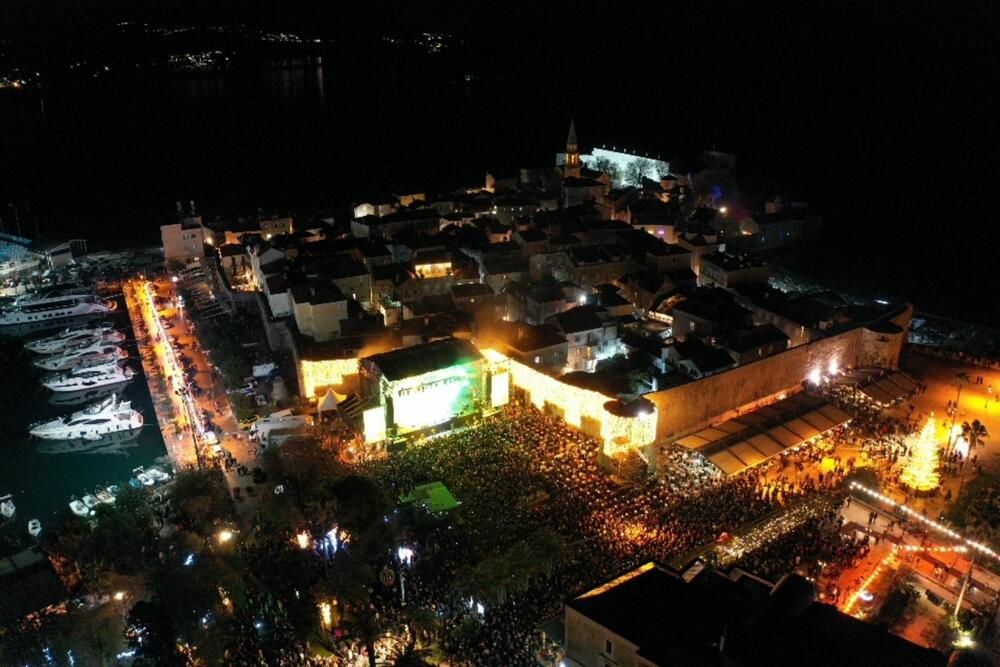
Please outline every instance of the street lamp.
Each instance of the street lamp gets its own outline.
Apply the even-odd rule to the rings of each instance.
[[[398,559],[403,563],[408,566],[411,564],[414,555],[414,551],[410,548],[405,546],[400,546],[397,551]]]
[[[311,541],[310,535],[307,531],[303,531],[295,535],[297,536],[295,537],[297,545],[300,549],[304,550],[309,548]]]
[[[234,532],[228,529],[222,529],[217,534],[217,538],[219,542],[223,544],[231,541],[234,536]]]

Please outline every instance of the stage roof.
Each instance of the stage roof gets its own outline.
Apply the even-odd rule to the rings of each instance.
[[[892,403],[912,396],[918,391],[918,385],[914,380],[904,373],[897,371],[887,371],[875,368],[844,371],[834,379],[835,384],[852,387],[869,399],[883,405]]]
[[[850,415],[820,398],[800,393],[751,413],[712,426],[677,440],[675,444],[698,451],[727,475],[735,474],[814,437],[850,421]]]
[[[462,364],[481,360],[483,355],[468,341],[452,338],[448,338],[428,343],[402,348],[368,357],[364,360],[376,365],[387,380],[393,381],[416,376]]]

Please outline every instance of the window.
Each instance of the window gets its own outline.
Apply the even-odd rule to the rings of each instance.
[[[609,655],[613,655],[613,650],[614,648],[612,640],[606,639],[605,642],[605,653]]]

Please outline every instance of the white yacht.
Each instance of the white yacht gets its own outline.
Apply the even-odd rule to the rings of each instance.
[[[66,347],[92,337],[98,337],[113,330],[110,325],[98,325],[98,326],[78,328],[69,328],[57,334],[26,342],[25,348],[33,352],[41,354],[55,354],[63,351]]]
[[[95,296],[92,292],[84,290],[71,290],[54,292],[43,295],[33,295],[18,298],[10,307],[0,312],[0,333],[15,335],[25,335],[34,332],[63,327],[74,321],[99,318],[112,313],[115,307],[114,301],[106,301]]]
[[[63,371],[82,367],[81,363],[88,362],[90,366],[107,364],[112,360],[124,360],[128,355],[126,351],[114,344],[99,343],[87,347],[58,354],[39,358],[33,362],[35,366],[51,371]]]
[[[98,499],[92,494],[87,494],[82,497],[83,504],[90,510],[93,510],[99,503]]]
[[[78,392],[82,390],[94,389],[114,385],[122,385],[130,381],[134,375],[134,371],[127,366],[117,364],[109,368],[104,367],[84,370],[76,373],[64,373],[54,378],[43,381],[43,385],[54,392]]]
[[[107,386],[95,389],[85,389],[77,391],[69,391],[52,394],[47,401],[50,405],[61,407],[75,407],[89,404],[107,397],[114,393],[116,393],[122,388],[113,386]],[[53,380],[61,374],[55,373],[50,376]]]
[[[38,444],[36,451],[41,454],[103,454],[128,455],[127,450],[138,446],[138,438],[141,431],[135,430],[106,434],[92,440],[82,438],[67,440],[44,440]]]
[[[9,519],[16,513],[16,508],[11,494],[8,494],[0,497],[0,513],[4,518]]]
[[[31,435],[48,440],[70,440],[77,439],[91,441],[99,441],[102,436],[115,433],[135,433],[143,427],[143,417],[141,413],[131,408],[130,401],[118,401],[116,394],[112,396],[65,417],[34,425],[30,430]]]
[[[28,533],[33,537],[38,537],[42,530],[42,527],[40,522],[36,517],[28,521]]]

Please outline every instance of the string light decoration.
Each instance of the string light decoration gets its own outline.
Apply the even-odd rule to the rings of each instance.
[[[916,491],[930,491],[940,486],[940,477],[938,472],[939,458],[939,444],[936,438],[936,423],[932,414],[928,419],[911,448],[907,463],[902,472],[900,480],[904,485]]]
[[[307,398],[314,399],[318,397],[318,389],[342,385],[346,376],[359,374],[359,362],[357,358],[348,358],[346,359],[312,360],[303,360],[300,364],[304,393]]]
[[[850,613],[857,601],[865,591],[870,591],[871,586],[881,573],[888,569],[899,556],[899,552],[916,553],[965,553],[968,549],[964,546],[934,546],[906,545],[896,544],[862,583],[860,587],[849,596],[843,609],[844,613]]]
[[[879,492],[869,488],[857,482],[850,482],[850,488],[860,491],[902,512],[908,517],[916,520],[953,539],[962,541],[964,545],[1000,561],[1000,554],[984,544],[966,538],[959,533],[937,522],[927,518],[923,514],[895,501],[891,498]]]
[[[540,410],[544,411],[547,403],[562,413],[562,418],[568,425],[586,431],[585,424],[587,420],[600,424],[600,434],[606,455],[612,456],[651,444],[656,439],[657,412],[654,406],[644,413],[633,415],[614,415],[605,408],[605,404],[616,399],[597,392],[568,384],[508,357],[492,349],[479,350],[495,369],[507,368],[510,384],[527,392],[531,403]]]
[[[804,524],[808,519],[822,515],[830,509],[830,502],[822,498],[815,498],[804,502],[750,530],[745,535],[732,537],[728,542],[715,547],[717,563],[721,567],[728,567],[746,555],[754,552]]]

